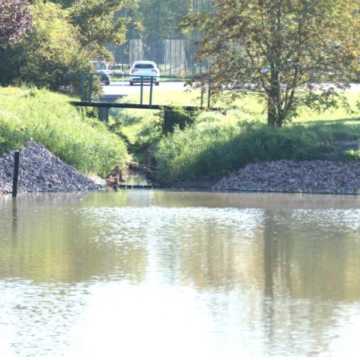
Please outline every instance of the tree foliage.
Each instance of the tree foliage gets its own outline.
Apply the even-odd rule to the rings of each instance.
[[[69,22],[70,15],[68,10],[64,10],[61,6],[50,2],[36,1],[30,8],[32,20],[32,28],[21,41],[1,51],[0,74],[0,82],[4,84],[10,84],[15,82],[19,82],[31,84],[41,87],[46,87],[53,90],[58,90],[68,88],[75,89],[80,77],[80,73],[90,69],[89,58],[86,52],[82,48],[80,42],[80,35],[78,29]]]
[[[202,13],[189,16],[184,24],[189,27],[194,26],[202,32],[203,36],[201,43],[200,58],[210,60],[211,65],[210,74],[214,86],[219,92],[225,85],[246,90],[260,90],[266,96],[268,104],[268,124],[275,127],[281,126],[295,114],[300,103],[333,105],[335,92],[333,87],[347,85],[358,64],[359,54],[358,45],[360,4],[360,0],[214,0],[211,14]],[[332,86],[325,87],[321,85],[324,81],[331,82]]]
[[[144,35],[152,37],[156,36],[162,38],[167,38],[176,37],[181,34],[179,25],[183,17],[188,14],[192,0],[141,0],[139,4],[139,10],[140,16],[144,30]]]
[[[0,45],[6,45],[18,41],[26,32],[29,28],[31,23],[31,18],[29,12],[29,5],[27,0],[0,0]]]
[[[0,27],[1,40],[6,37],[10,40],[19,40],[28,27],[28,19],[32,17],[33,25],[31,30],[16,43],[13,41],[13,46],[0,47],[0,83],[7,84],[18,82],[24,82],[53,89],[76,88],[81,73],[90,71],[90,60],[99,57],[112,57],[106,49],[107,43],[120,43],[125,40],[127,22],[120,12],[130,4],[130,0],[59,0],[49,1],[37,0],[29,1],[29,6],[25,0],[0,0],[1,10],[6,9],[6,12],[1,11],[0,15],[1,22]],[[14,9],[11,14],[9,9]],[[14,23],[10,24],[11,19]]]
[[[23,81],[34,84],[41,87],[46,87],[56,90],[60,88],[74,83],[80,75],[80,72],[86,70],[89,66],[87,54],[82,48],[80,42],[80,32],[69,21],[70,13],[54,3],[48,3],[36,2],[32,7],[33,29],[22,43],[23,53],[23,63],[20,70],[20,77]]]
[[[94,57],[108,55],[106,49],[106,45],[110,43],[115,44],[122,44],[126,39],[126,33],[128,20],[125,16],[121,16],[121,12],[134,5],[134,1],[124,0],[78,0],[70,7],[71,19],[72,24],[78,28],[80,33],[80,38],[82,46]]]

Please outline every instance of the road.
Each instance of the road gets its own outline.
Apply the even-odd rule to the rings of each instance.
[[[122,81],[118,82],[113,82],[108,86],[103,86],[103,96],[107,98],[112,98],[128,96],[140,94],[140,85],[134,86],[130,86],[128,82]],[[178,91],[185,90],[185,82],[161,82],[159,86],[160,87],[154,86],[154,91],[161,90],[161,92],[170,92],[174,90]],[[144,86],[148,89],[149,87],[148,85]]]
[[[133,98],[138,96],[140,98],[140,85],[130,86],[128,82],[124,81],[119,81],[117,82],[113,82],[108,86],[103,86],[103,93],[102,100],[107,101],[114,101],[119,98],[127,96],[133,97]],[[174,93],[174,96],[176,96],[175,94],[180,92],[185,91],[186,87],[184,82],[174,82],[161,82],[159,87],[154,86],[154,94],[165,94]],[[360,84],[351,84],[350,90],[356,92],[360,92]],[[333,84],[325,84],[325,83],[321,86],[326,89],[326,88],[333,87]],[[145,85],[145,90],[147,93],[149,89],[149,85]],[[318,85],[314,85],[314,88],[318,87]],[[144,96],[147,97],[148,95]]]

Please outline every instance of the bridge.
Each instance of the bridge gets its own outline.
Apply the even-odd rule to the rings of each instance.
[[[183,106],[167,105],[153,104],[153,97],[155,89],[155,82],[153,77],[146,76],[141,78],[139,89],[139,103],[115,102],[120,98],[121,98],[127,95],[108,95],[99,99],[95,100],[92,99],[92,88],[86,88],[86,85],[82,84],[81,87],[82,92],[80,101],[71,101],[71,104],[77,107],[91,107],[99,109],[99,119],[104,122],[108,122],[109,116],[109,112],[110,108],[127,109],[154,110],[160,110],[164,112],[164,118],[163,129],[164,133],[172,132],[176,126],[182,128],[191,123],[192,116],[191,115],[197,112],[206,110],[217,111],[224,111],[224,109],[211,107],[211,90],[210,81],[206,87],[202,81],[201,86],[201,91],[200,106]],[[189,115],[179,119],[179,116],[172,116],[177,110],[181,110]],[[144,87],[148,84],[149,88],[149,96],[148,101],[145,102]],[[88,86],[92,87],[93,83],[92,79],[88,82]]]

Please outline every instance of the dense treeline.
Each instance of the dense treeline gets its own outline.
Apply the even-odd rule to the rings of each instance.
[[[19,0],[15,1],[1,0],[0,5],[8,10],[1,12],[0,24],[0,84],[25,83],[57,90],[68,88],[75,89],[81,72],[86,72],[90,70],[90,60],[97,57],[112,58],[106,46],[109,42],[119,44],[125,41],[128,21],[126,17],[120,17],[114,16],[123,10],[133,6],[129,0],[93,0],[65,1]],[[14,35],[5,38],[3,29],[10,29],[10,25],[6,18],[17,19],[13,26],[14,30]],[[23,13],[23,19],[27,19],[27,23],[32,22],[30,27],[18,21],[20,8]],[[19,33],[16,37],[15,31]],[[15,37],[17,41],[12,41]]]
[[[210,0],[75,0],[53,0],[49,1],[35,0],[0,0],[0,54],[1,58],[0,67],[0,84],[26,83],[55,90],[75,88],[81,72],[88,72],[90,68],[90,60],[98,58],[111,60],[113,55],[109,50],[109,44],[116,45],[124,44],[128,39],[138,38],[142,39],[145,45],[145,56],[158,61],[164,52],[162,39],[184,38],[184,33],[181,25],[183,18],[193,11],[198,12],[209,7]],[[8,19],[17,19],[11,24]]]

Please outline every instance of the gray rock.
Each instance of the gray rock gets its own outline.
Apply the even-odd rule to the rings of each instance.
[[[21,151],[20,160],[19,187],[19,192],[68,192],[91,191],[99,190],[101,187],[93,181],[80,173],[74,168],[66,164],[51,153],[43,146],[34,142],[28,142],[27,146]],[[6,155],[0,158],[0,193],[9,193],[12,189],[12,181],[14,161],[14,150]]]
[[[290,161],[284,160],[251,164],[228,176],[222,179],[211,188],[215,191],[243,191],[276,192],[313,193],[336,194],[356,194],[360,193],[360,161],[354,161],[343,162],[337,161]]]

